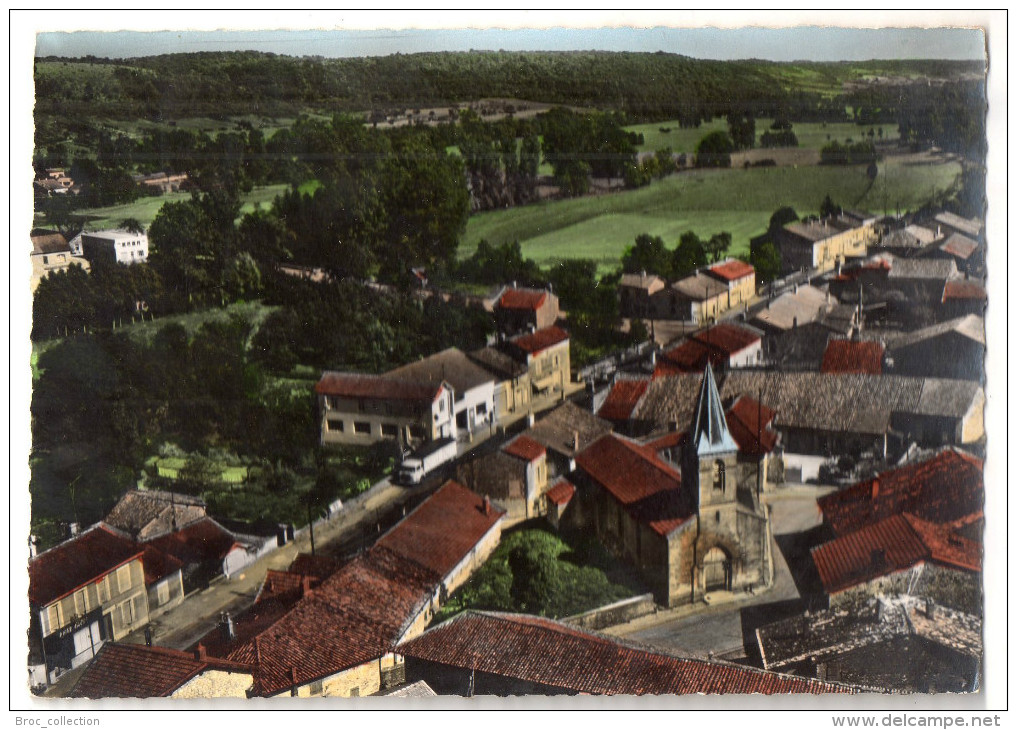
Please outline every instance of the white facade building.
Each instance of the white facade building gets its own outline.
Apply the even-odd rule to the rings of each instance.
[[[139,233],[123,230],[106,230],[101,231],[81,233],[81,243],[83,255],[93,263],[98,259],[112,260],[118,263],[127,264],[141,263],[148,260],[149,247],[148,236],[144,233]]]

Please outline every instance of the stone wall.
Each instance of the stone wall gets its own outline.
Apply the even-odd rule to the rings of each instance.
[[[208,670],[195,677],[170,694],[175,699],[214,698],[247,698],[247,693],[253,683],[253,676],[249,673],[219,671],[221,670]]]
[[[652,592],[613,603],[562,619],[562,621],[580,628],[591,630],[597,630],[627,622],[654,612],[657,607]]]

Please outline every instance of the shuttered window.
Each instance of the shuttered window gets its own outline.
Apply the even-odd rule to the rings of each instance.
[[[122,593],[128,591],[132,585],[131,580],[130,563],[117,569],[116,576],[118,588],[118,592]]]

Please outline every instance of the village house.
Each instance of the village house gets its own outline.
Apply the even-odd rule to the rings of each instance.
[[[644,377],[619,377],[612,385],[596,413],[598,417],[610,422],[613,429],[621,433],[632,435],[632,412],[645,393],[650,383],[650,378]]]
[[[676,656],[644,647],[629,646],[619,639],[582,630],[562,622],[542,617],[471,610],[460,614],[397,647],[405,659],[407,681],[425,681],[440,695],[478,696],[487,695],[662,695],[740,693],[771,694],[849,692],[856,691],[845,685],[778,674],[744,666]]]
[[[945,445],[978,445],[984,437],[983,411],[985,398],[981,385],[972,381],[883,375],[733,370],[723,375],[720,391],[723,402],[731,402],[739,395],[751,396],[776,412],[772,427],[780,433],[785,452],[831,456],[867,452],[883,455],[903,450],[911,441],[930,448]],[[645,435],[673,430],[690,419],[695,406],[699,379],[689,373],[653,379],[631,412],[629,432]]]
[[[205,502],[201,499],[191,495],[155,490],[143,490],[133,489],[124,494],[104,519],[105,524],[128,535],[135,540],[144,542],[185,527],[207,516]]]
[[[941,212],[935,216],[935,223],[950,232],[960,234],[972,239],[980,240],[984,229],[984,222],[976,218],[970,219],[948,212]]]
[[[506,336],[511,336],[545,329],[554,325],[560,316],[558,297],[550,291],[539,289],[529,289],[513,287],[506,287],[497,299],[493,310],[497,331]]]
[[[472,361],[461,351],[453,347],[415,362],[404,365],[386,373],[386,377],[421,383],[432,384],[449,383],[453,393],[453,408],[458,438],[469,439],[475,432],[493,427],[495,416],[495,393],[496,379],[489,371]]]
[[[570,474],[575,468],[576,455],[602,436],[613,429],[610,423],[577,406],[570,401],[566,401],[545,415],[522,434],[546,448],[550,471],[549,478]]]
[[[768,514],[761,500],[764,465],[756,459],[739,458],[739,447],[729,429],[710,366],[706,366],[687,436],[679,445],[680,469],[662,460],[655,449],[615,434],[603,436],[576,457],[577,471],[571,478],[578,490],[579,502],[570,509],[569,520],[593,528],[604,544],[640,570],[660,603],[671,606],[690,601],[712,591],[744,590],[767,587],[772,579]]]
[[[576,487],[564,477],[559,477],[546,492],[547,510],[546,517],[553,527],[557,530],[561,525],[565,511],[571,502],[576,492]]]
[[[145,567],[142,560],[145,549],[100,524],[34,557],[29,563],[29,600],[31,611],[30,643],[32,647],[29,660],[33,684],[51,684],[63,673],[92,659],[105,641],[118,641],[149,622]]]
[[[870,246],[870,253],[889,253],[894,256],[907,257],[922,255],[931,245],[942,238],[942,232],[920,225],[913,224],[878,235],[878,241]]]
[[[546,513],[547,508],[544,497],[548,482],[548,470],[545,447],[523,434],[516,437],[496,451],[478,457],[458,465],[456,475],[458,481],[474,492],[490,498],[495,506],[506,512],[506,526]]]
[[[923,251],[921,255],[926,258],[953,260],[959,271],[967,275],[979,274],[984,271],[984,255],[981,245],[975,240],[959,233],[951,233],[945,240]]]
[[[977,616],[938,605],[932,600],[909,595],[888,595],[857,606],[844,606],[789,618],[756,629],[756,636],[764,669],[895,692],[977,692],[982,651],[982,620]]]
[[[693,334],[679,345],[663,352],[657,359],[654,374],[655,378],[682,372],[701,372],[708,361],[717,371],[755,366],[762,362],[762,332],[753,328],[724,321]]]
[[[90,263],[85,259],[73,255],[69,245],[63,235],[59,233],[39,230],[34,230],[31,236],[32,246],[31,259],[32,269],[30,282],[31,290],[34,293],[42,279],[54,272],[65,271],[72,265],[77,265],[86,271],[90,270]]]
[[[138,232],[115,229],[97,231],[83,232],[81,236],[81,241],[83,256],[93,264],[99,261],[104,261],[125,264],[141,263],[147,261],[149,252],[149,244],[147,235],[143,232]]]
[[[727,308],[731,309],[749,303],[756,295],[755,270],[753,266],[740,260],[729,258],[705,268],[704,273],[727,285],[729,293]]]
[[[901,593],[926,596],[940,603],[971,611],[978,611],[981,604],[981,571],[982,547],[980,542],[960,533],[961,523],[945,524],[927,521],[908,512],[903,512],[865,526],[812,548],[811,555],[830,606],[851,605],[874,596]]]
[[[499,543],[504,514],[488,501],[450,480],[365,552],[334,570],[314,560],[295,561],[288,572],[272,571],[252,610],[236,619],[226,616],[220,626],[200,641],[210,655],[255,666],[252,696],[331,696],[352,697],[370,695],[404,682],[403,659],[394,652],[397,643],[420,635],[445,599],[482,564]]]
[[[149,174],[137,175],[133,177],[135,183],[139,184],[151,189],[157,190],[162,194],[178,192],[187,188],[189,183],[189,178],[187,173],[168,173],[162,171]]]
[[[519,335],[508,340],[503,346],[504,350],[520,362],[526,365],[533,396],[544,397],[559,394],[563,397],[567,386],[571,381],[570,345],[568,332],[556,326],[552,326],[530,333]]]
[[[802,285],[771,300],[767,301],[766,306],[752,317],[751,324],[768,334],[782,333],[810,323],[818,319],[838,302],[831,294],[809,285]]]
[[[321,444],[369,444],[388,439],[407,446],[458,436],[454,414],[454,394],[451,386],[443,382],[435,383],[419,382],[379,375],[325,371],[315,387],[319,405]]]
[[[64,169],[60,168],[51,168],[46,170],[43,174],[37,176],[33,184],[33,187],[36,197],[48,197],[54,195],[64,195],[68,193],[76,193],[78,189],[75,186],[73,179],[67,175]]]
[[[108,643],[103,647],[78,680],[68,696],[72,698],[170,698],[174,699],[225,698],[246,699],[253,683],[253,667],[245,664],[209,657],[202,646],[190,653],[166,648],[123,643]]]
[[[904,375],[972,380],[980,383],[984,377],[985,338],[984,319],[973,314],[895,336],[889,340],[888,355],[892,365],[889,369],[894,373]]]
[[[467,354],[470,359],[495,377],[495,382],[493,398],[494,402],[494,412],[493,419],[495,423],[502,423],[503,421],[528,412],[531,404],[531,389],[528,369],[525,363],[521,363],[509,355],[493,347],[485,347]]]
[[[671,317],[671,303],[666,280],[654,274],[647,274],[645,271],[639,274],[623,274],[618,284],[619,310],[622,317],[644,319],[666,319]]]
[[[781,255],[782,273],[789,273],[805,270],[811,270],[821,273],[831,270],[853,258],[860,258],[866,255],[868,246],[876,242],[875,218],[849,214],[843,214],[818,220],[792,222],[774,232],[774,241]]]
[[[730,291],[726,283],[703,272],[698,272],[672,284],[672,317],[683,321],[704,324],[714,321],[730,308]]]

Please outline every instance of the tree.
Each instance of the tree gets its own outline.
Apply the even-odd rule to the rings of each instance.
[[[771,216],[768,227],[768,232],[772,234],[792,222],[799,220],[799,217],[794,209],[788,206],[782,206],[775,211]]]
[[[750,149],[755,146],[755,119],[750,113],[740,114],[732,113],[728,115],[728,125],[729,135],[735,150]]]
[[[755,267],[757,284],[763,284],[778,278],[781,273],[781,261],[780,254],[776,246],[771,241],[766,241],[752,249],[749,262]]]
[[[674,278],[682,278],[691,274],[698,268],[708,263],[708,256],[703,242],[694,232],[688,231],[682,235],[672,255],[672,270]]]
[[[512,573],[511,597],[519,610],[540,615],[546,612],[554,598],[556,592],[558,573],[555,557],[545,550],[520,546],[509,552],[508,562]]]
[[[842,211],[841,207],[833,202],[831,196],[827,193],[822,202],[820,208],[820,218],[826,218],[832,216],[840,215]]]
[[[703,247],[710,259],[711,263],[719,262],[730,248],[732,241],[731,233],[725,232],[712,235],[708,241],[703,244]]]
[[[721,130],[709,134],[701,139],[696,148],[696,168],[725,168],[731,166],[731,153],[735,150],[734,145],[729,135]]]
[[[628,248],[622,258],[622,268],[625,273],[635,273],[646,272],[659,275],[666,279],[671,279],[672,267],[671,252],[667,250],[661,237],[656,237],[643,233],[636,237],[634,246]]]
[[[142,234],[144,233],[144,226],[135,218],[131,217],[125,219],[120,222],[119,227],[131,233]]]

